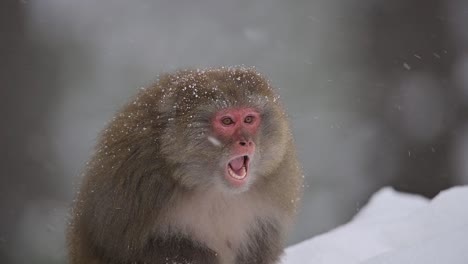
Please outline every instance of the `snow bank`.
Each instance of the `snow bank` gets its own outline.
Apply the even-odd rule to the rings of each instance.
[[[428,200],[419,196],[399,193],[390,188],[385,188],[374,194],[370,201],[353,219],[350,223],[329,232],[288,248],[283,259],[283,264],[305,264],[309,263],[318,264],[353,264],[357,263],[370,264],[399,264],[403,263],[446,264],[468,264],[468,186],[463,187],[455,187],[443,192],[432,200]]]

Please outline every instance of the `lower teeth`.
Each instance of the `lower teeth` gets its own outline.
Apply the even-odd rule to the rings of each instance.
[[[239,175],[234,172],[231,168],[227,168],[229,169],[229,174],[233,177],[237,179],[243,179],[246,175],[246,168],[244,167],[241,168],[242,175]]]

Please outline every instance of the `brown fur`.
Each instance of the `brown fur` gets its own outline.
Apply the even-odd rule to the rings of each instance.
[[[300,191],[301,174],[286,116],[277,96],[266,80],[251,68],[222,68],[216,69],[182,71],[162,76],[155,85],[141,91],[136,98],[118,113],[102,134],[95,154],[88,165],[86,174],[72,212],[72,222],[68,231],[70,264],[133,263],[275,263],[282,252],[287,229],[295,213]],[[257,150],[252,161],[250,184],[246,190],[229,192],[220,179],[219,161],[228,158],[229,141],[217,146],[207,139],[211,136],[210,121],[215,112],[228,107],[253,107],[260,112],[262,119],[260,131],[255,139]]]

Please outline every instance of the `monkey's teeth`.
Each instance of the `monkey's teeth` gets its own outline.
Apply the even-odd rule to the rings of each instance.
[[[230,176],[236,179],[239,179],[240,180],[245,178],[247,174],[246,172],[246,168],[244,165],[240,170],[240,174],[235,173],[231,168],[232,167],[228,166],[228,172]]]

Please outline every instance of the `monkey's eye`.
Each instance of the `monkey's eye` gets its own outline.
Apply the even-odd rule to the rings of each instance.
[[[234,123],[234,121],[229,117],[225,117],[220,121],[225,125],[230,125]]]
[[[249,123],[249,124],[253,122],[254,121],[254,117],[252,116],[247,116],[244,120],[245,123]]]

